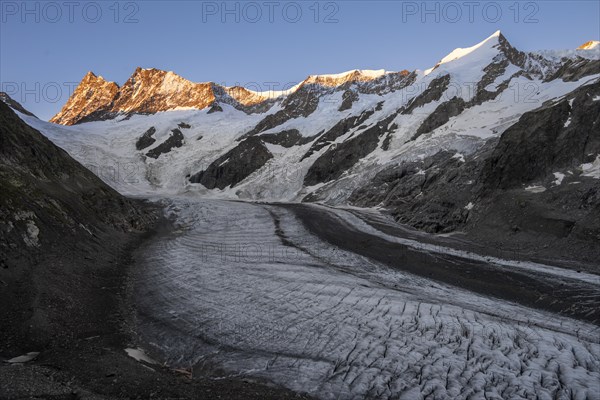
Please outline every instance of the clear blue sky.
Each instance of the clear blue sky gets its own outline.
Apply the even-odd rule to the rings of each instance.
[[[0,79],[4,90],[16,90],[15,99],[42,118],[49,119],[68,99],[70,83],[79,81],[89,69],[121,85],[138,66],[171,70],[192,81],[213,81],[230,85],[238,83],[268,89],[266,82],[278,82],[281,86],[304,79],[308,74],[341,72],[356,68],[393,70],[427,68],[455,48],[473,45],[500,29],[512,44],[523,50],[575,48],[587,40],[600,40],[600,7],[598,1],[496,1],[468,2],[352,1],[259,1],[255,2],[145,1],[122,2],[108,1],[76,1],[74,6],[65,5],[63,0],[55,2],[28,2],[3,0],[0,33]]]

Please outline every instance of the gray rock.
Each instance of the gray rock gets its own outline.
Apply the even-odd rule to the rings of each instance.
[[[212,162],[206,170],[197,173],[190,178],[190,182],[195,183],[199,183],[210,189],[218,188],[223,189],[230,186],[233,187],[257,170],[263,167],[273,156],[258,137],[249,137],[241,142],[234,148]]]
[[[439,100],[447,89],[450,82],[450,75],[443,75],[443,76],[436,78],[430,82],[427,89],[417,96],[411,100],[407,107],[406,107],[400,112],[405,115],[410,114],[417,108],[421,107],[431,102]]]
[[[156,131],[155,127],[151,127],[137,140],[136,145],[136,149],[138,150],[142,150],[150,146],[156,142],[157,141],[153,137]]]
[[[319,96],[322,92],[319,85],[305,85],[292,94],[283,101],[281,110],[273,114],[268,115],[262,120],[251,130],[244,135],[240,140],[278,126],[291,119],[302,117],[307,117],[315,111],[319,103]]]
[[[342,98],[342,103],[338,109],[338,111],[344,111],[349,109],[352,108],[353,103],[357,101],[359,97],[358,93],[350,89],[348,89],[343,93]]]
[[[182,133],[179,129],[173,129],[171,135],[162,143],[156,147],[150,150],[146,155],[149,157],[156,159],[162,154],[165,154],[169,152],[174,148],[182,147],[183,145],[184,137]]]
[[[282,146],[286,148],[292,147],[296,145],[301,145],[306,144],[315,139],[315,137],[303,137],[297,129],[290,129],[278,133],[262,134],[258,137],[264,142]]]
[[[465,101],[461,98],[457,97],[453,97],[452,99],[439,105],[423,122],[411,139],[411,140],[415,140],[422,135],[430,132],[448,122],[450,118],[461,114],[466,105]]]
[[[382,121],[349,139],[337,145],[333,145],[318,158],[309,169],[304,179],[304,185],[309,186],[330,181],[339,178],[342,174],[353,166],[361,159],[376,149],[378,145],[380,137],[389,131],[388,127],[397,114],[394,113]]]
[[[217,103],[214,103],[210,108],[207,113],[207,114],[211,114],[217,112],[222,112],[223,110],[221,106]]]
[[[470,159],[465,162],[453,157],[455,152],[441,151],[436,154],[427,158],[422,161],[406,162],[386,168],[377,174],[371,182],[353,193],[349,200],[353,204],[359,206],[383,206],[389,209],[396,220],[400,222],[428,232],[437,233],[453,231],[464,224],[469,214],[465,207],[471,199],[474,191],[472,181],[477,174],[480,164]]]
[[[586,154],[600,154],[600,105],[593,97],[600,95],[600,82],[580,88],[556,103],[548,103],[533,111],[524,114],[518,122],[505,131],[492,155],[487,161],[481,179],[487,190],[515,188],[567,167],[574,167],[583,163]],[[573,107],[569,105],[569,100],[573,100]],[[570,119],[567,127],[566,121]]]
[[[358,116],[349,117],[341,120],[330,129],[319,137],[302,158],[301,160],[304,160],[328,145],[334,142],[338,137],[342,136],[363,123],[375,112],[371,110],[368,110],[363,112]]]

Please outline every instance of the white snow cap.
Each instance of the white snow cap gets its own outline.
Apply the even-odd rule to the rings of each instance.
[[[499,43],[499,38],[501,34],[500,29],[481,42],[471,47],[465,48],[457,48],[450,53],[439,61],[436,66],[425,71],[424,74],[427,75],[432,72],[435,68],[439,66],[465,57],[473,53],[479,49],[486,50],[490,50]]]
[[[598,48],[600,45],[600,41],[597,41],[593,40],[585,43],[579,47],[578,46],[578,50],[590,50]]]

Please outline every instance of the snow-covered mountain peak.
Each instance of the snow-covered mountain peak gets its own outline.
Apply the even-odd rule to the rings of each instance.
[[[577,48],[579,50],[588,50],[597,49],[599,46],[600,48],[600,41],[597,41],[593,40],[585,43]]]
[[[385,69],[375,70],[362,70],[354,69],[346,72],[335,74],[311,75],[302,83],[307,84],[318,84],[324,86],[333,87],[341,85],[348,82],[367,82],[378,78],[388,73]]]
[[[454,62],[470,62],[479,60],[488,61],[498,54],[503,43],[508,43],[500,30],[498,30],[481,42],[473,46],[465,48],[457,48],[443,58],[432,68],[425,71],[425,75],[429,74],[434,70],[445,64],[448,64]]]

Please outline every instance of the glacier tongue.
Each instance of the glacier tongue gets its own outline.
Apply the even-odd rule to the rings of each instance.
[[[223,367],[226,374],[247,374],[267,379],[323,399],[384,398],[414,397],[427,392],[441,398],[526,398],[531,395],[560,396],[566,389],[576,398],[598,399],[600,345],[594,340],[596,327],[496,300],[483,297],[390,269],[356,255],[331,246],[308,233],[286,208],[245,203],[193,199],[188,197],[170,200],[169,212],[177,216],[179,230],[148,245],[139,261],[142,265],[136,280],[136,292],[140,303],[140,327],[145,339],[174,366],[187,366],[198,363]]]

